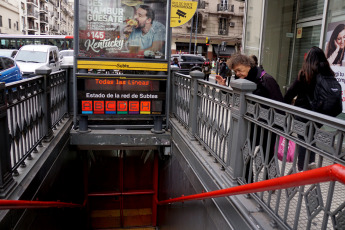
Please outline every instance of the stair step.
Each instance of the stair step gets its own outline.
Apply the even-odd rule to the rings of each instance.
[[[152,210],[149,208],[144,208],[140,209],[123,209],[123,217],[124,225],[124,229],[149,230],[156,229],[151,227],[147,228],[148,227],[138,227],[141,226],[148,226],[152,225]],[[91,222],[94,229],[100,228],[105,229],[120,229],[121,224],[120,223],[120,209],[110,209],[106,210],[91,210]],[[131,226],[136,226],[135,228]]]
[[[157,228],[155,227],[131,227],[127,228],[114,228],[102,229],[98,229],[101,230],[157,230]],[[98,230],[96,229],[95,229],[93,230]]]
[[[116,209],[114,210],[94,210],[91,212],[91,216],[92,218],[97,217],[119,217],[120,215],[120,210]],[[149,208],[146,208],[142,209],[124,209],[123,211],[123,215],[126,216],[135,216],[150,215],[152,214],[152,210]]]

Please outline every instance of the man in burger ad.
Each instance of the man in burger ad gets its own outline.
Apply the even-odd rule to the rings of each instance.
[[[140,5],[135,12],[134,19],[130,19],[126,21],[126,25],[124,29],[124,33],[128,35],[128,43],[131,54],[139,51],[137,50],[147,50],[151,51],[153,55],[158,54],[164,53],[164,45],[166,33],[166,29],[163,24],[155,20],[155,13],[150,6],[146,5]]]

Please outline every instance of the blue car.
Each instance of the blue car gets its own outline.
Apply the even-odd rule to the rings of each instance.
[[[10,83],[22,79],[22,75],[20,70],[15,61],[15,60],[9,57],[0,56],[0,82]]]

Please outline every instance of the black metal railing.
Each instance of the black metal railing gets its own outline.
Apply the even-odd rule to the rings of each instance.
[[[313,168],[319,168],[331,165],[335,163],[345,166],[345,121],[258,96],[251,93],[257,85],[244,79],[230,81],[231,88],[222,86],[202,80],[202,75],[191,72],[191,76],[174,73],[172,79],[172,114],[175,119],[184,126],[187,132],[202,145],[205,150],[205,156],[211,155],[224,171],[223,175],[234,181],[239,185],[257,182],[293,174]],[[257,192],[250,194],[261,208],[272,217],[272,223],[285,229],[309,229],[313,226],[321,229],[345,227],[340,218],[345,215],[345,203],[342,194],[345,187],[342,183],[332,181],[319,184],[306,185],[282,190]],[[290,141],[294,142],[295,146],[292,150],[292,159],[288,159],[288,146]],[[278,150],[283,157],[278,157]],[[301,158],[302,153],[306,158]]]

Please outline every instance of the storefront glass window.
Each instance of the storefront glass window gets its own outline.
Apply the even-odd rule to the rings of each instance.
[[[244,51],[246,55],[250,55],[254,54],[258,57],[259,53],[259,49],[261,37],[261,24],[263,0],[250,0],[252,1],[247,1],[247,12],[246,25],[245,40],[245,44]]]
[[[299,3],[299,14],[298,19],[306,18],[315,16],[323,14],[324,0],[300,0]]]
[[[300,24],[296,31],[301,31],[301,35],[296,37],[295,47],[294,52],[293,62],[291,74],[291,80],[287,83],[291,83],[297,78],[299,70],[301,69],[304,59],[307,54],[309,50],[312,46],[316,46],[319,47],[321,32],[321,25],[309,25],[306,23],[308,25],[301,25]]]
[[[293,44],[295,25],[295,11],[296,5],[295,1],[284,1],[268,0],[264,35],[264,41],[261,58],[261,62],[265,70],[276,79],[281,88],[282,92],[286,85],[288,77],[290,60]]]

